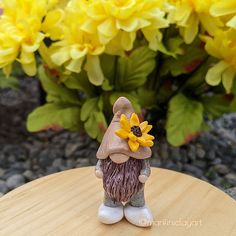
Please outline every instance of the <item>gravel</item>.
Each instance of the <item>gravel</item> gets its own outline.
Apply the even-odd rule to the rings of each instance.
[[[25,128],[25,123],[27,114],[39,105],[39,101],[37,80],[25,78],[21,80],[21,89],[24,93],[18,92],[19,99],[14,102],[10,101],[11,96],[7,93],[0,91],[0,96],[7,96],[3,99],[0,99],[0,113],[5,115],[0,115],[0,197],[9,191],[28,182],[40,177],[73,168],[77,168],[96,164],[96,152],[99,145],[96,141],[91,140],[85,133],[73,133],[64,131],[56,132],[49,131],[38,133],[28,133]],[[236,188],[236,114],[229,114],[216,121],[209,124],[213,129],[205,133],[187,145],[177,148],[170,146],[165,139],[158,139],[153,149],[153,155],[151,159],[151,166],[166,168],[188,174],[208,182],[223,190]]]
[[[225,190],[226,193],[230,195],[230,196],[236,200],[236,187],[232,188]]]

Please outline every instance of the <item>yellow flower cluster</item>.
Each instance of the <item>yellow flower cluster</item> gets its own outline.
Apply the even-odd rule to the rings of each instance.
[[[29,0],[2,0],[1,7],[3,9],[3,13],[0,17],[0,68],[3,68],[6,74],[10,74],[12,64],[15,60],[19,61],[22,65],[24,72],[32,77],[36,72],[36,63],[34,54],[39,48],[44,38],[49,37],[53,38],[58,36],[60,33],[59,23],[63,14],[62,10],[50,10],[49,6],[54,6],[46,0],[39,0],[35,1]]]
[[[206,31],[210,34],[214,33],[214,31],[219,27],[223,25],[219,18],[214,17],[210,14],[210,10],[213,5],[217,0],[170,0],[170,3],[173,4],[173,8],[169,10],[169,14],[168,18],[170,22],[176,24],[180,29],[180,33],[183,37],[186,43],[190,43],[194,40],[198,33],[199,29],[199,24],[201,24]]]
[[[198,34],[201,25],[202,29],[201,32],[202,34],[201,39],[206,42],[205,49],[210,55],[221,60],[209,70],[206,76],[206,82],[213,86],[218,85],[222,82],[227,92],[230,92],[231,90],[236,72],[235,52],[236,48],[235,39],[236,41],[236,1],[234,0],[182,0],[168,0],[172,7],[168,9],[169,14],[168,18],[170,22],[175,24],[179,27],[181,35],[186,43],[192,43]]]
[[[36,65],[35,52],[39,51],[44,61],[51,67],[62,67],[66,73],[78,73],[83,69],[87,72],[90,82],[96,85],[101,85],[104,79],[98,56],[103,53],[123,56],[124,52],[132,50],[137,36],[142,35],[146,40],[151,50],[163,50],[162,39],[162,30],[174,24],[179,28],[180,34],[186,43],[191,43],[199,33],[206,44],[206,52],[227,64],[231,71],[236,70],[233,54],[235,48],[234,44],[236,27],[236,0],[150,0],[146,1],[142,0],[10,0],[1,0],[2,16],[0,12],[0,66],[8,75],[11,71],[12,64],[16,61],[20,62],[25,72],[29,75],[36,75]],[[227,91],[230,91],[231,83],[225,81],[231,81],[233,76],[227,67],[227,79],[223,79],[223,83]],[[212,82],[211,75],[212,69],[207,76],[207,82],[212,85],[220,84],[219,80]],[[44,43],[44,38],[50,38],[52,45],[48,48]]]
[[[85,62],[84,69],[87,71],[90,82],[96,85],[101,85],[104,79],[98,56],[105,52],[111,54],[120,55],[125,51],[131,50],[138,31],[141,31],[149,43],[150,48],[154,50],[158,50],[158,44],[160,44],[162,39],[161,29],[169,26],[168,22],[165,18],[165,13],[162,9],[162,0],[151,0],[147,1],[139,0],[71,0],[65,9],[65,19],[63,23],[64,31],[64,38],[60,41],[54,44],[51,49],[52,61],[59,66],[64,65],[67,70],[73,72],[80,72],[83,64]]]

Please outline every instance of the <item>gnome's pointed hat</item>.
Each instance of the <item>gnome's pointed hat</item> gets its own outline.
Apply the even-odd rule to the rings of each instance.
[[[146,147],[140,146],[138,150],[136,152],[132,152],[129,147],[127,141],[127,140],[121,138],[116,135],[115,132],[116,130],[120,129],[120,117],[123,113],[129,120],[134,110],[131,103],[128,99],[124,97],[120,97],[115,103],[113,107],[113,112],[114,116],[107,130],[104,135],[102,142],[98,150],[96,155],[98,159],[106,159],[109,155],[114,154],[122,154],[138,159],[145,159],[150,157],[151,155],[151,151],[150,147]]]

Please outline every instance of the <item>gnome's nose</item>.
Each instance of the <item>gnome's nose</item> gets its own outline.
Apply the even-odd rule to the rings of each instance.
[[[124,154],[114,153],[115,154],[110,154],[110,159],[115,163],[120,164],[125,162],[128,161],[129,158],[130,157]]]

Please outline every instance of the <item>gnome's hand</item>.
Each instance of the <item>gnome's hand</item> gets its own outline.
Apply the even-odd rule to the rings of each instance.
[[[145,183],[147,181],[148,177],[148,176],[141,174],[141,176],[140,174],[138,178],[141,183]]]
[[[100,170],[95,170],[95,176],[98,178],[103,178],[103,172]]]

